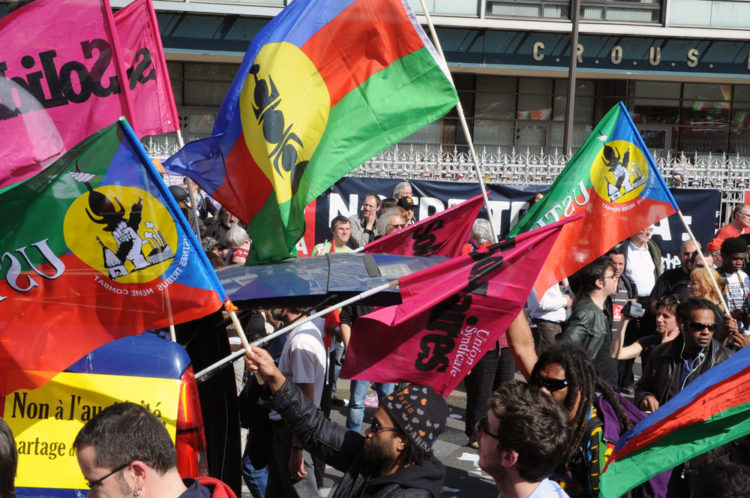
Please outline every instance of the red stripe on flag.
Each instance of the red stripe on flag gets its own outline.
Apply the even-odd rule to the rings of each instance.
[[[414,29],[400,1],[366,0],[358,0],[325,25],[308,40],[301,48],[317,68],[328,88],[332,107],[347,94],[377,72],[389,66],[396,60],[422,48],[424,44]]]
[[[689,426],[703,422],[727,409],[750,402],[750,391],[745,386],[750,376],[750,366],[734,375],[712,386],[699,395],[689,404],[676,411],[670,416],[655,427],[650,428],[631,439],[614,457],[620,459],[662,438],[671,433]]]
[[[231,181],[224,181],[221,186],[211,194],[216,198],[222,200],[223,206],[238,217],[246,225],[264,206],[268,198],[273,192],[273,187],[266,175],[262,172],[250,153],[243,135],[241,134],[225,159],[225,170],[226,178],[231,178]]]

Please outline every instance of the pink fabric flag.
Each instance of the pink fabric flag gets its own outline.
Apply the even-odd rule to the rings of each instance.
[[[460,256],[463,247],[467,241],[475,219],[483,204],[483,198],[481,194],[462,203],[427,218],[406,228],[402,229],[370,243],[365,246],[364,251],[368,253],[383,253],[400,255],[415,256],[441,255],[451,257]]]
[[[0,19],[0,135],[3,139],[0,143],[0,188],[19,182],[40,172],[89,135],[114,122],[123,115],[134,123],[129,87],[118,82],[127,80],[125,67],[120,61],[119,43],[115,34],[114,21],[108,0],[37,0]]]
[[[179,120],[172,90],[155,12],[151,0],[136,0],[116,13],[114,18],[122,52],[122,59],[129,71],[129,87],[132,93],[134,111],[137,117],[137,127],[134,128],[138,136],[154,135],[179,130]]]
[[[403,304],[380,309],[355,321],[341,377],[383,382],[411,382],[421,385],[429,385],[442,395],[448,395],[486,352],[492,348],[521,310],[540,270],[563,225],[571,220],[564,220],[520,235],[476,252],[450,260],[399,280]]]

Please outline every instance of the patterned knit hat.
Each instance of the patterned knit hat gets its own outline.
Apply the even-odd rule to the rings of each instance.
[[[424,452],[429,452],[434,443],[445,429],[448,412],[448,405],[443,397],[435,393],[430,386],[410,386],[402,391],[389,395],[381,404],[394,421],[417,446]]]

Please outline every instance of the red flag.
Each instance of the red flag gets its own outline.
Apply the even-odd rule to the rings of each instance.
[[[412,256],[420,256],[439,255],[451,257],[459,256],[463,247],[466,243],[477,215],[483,204],[483,198],[481,194],[462,203],[427,218],[409,227],[390,234],[366,245],[364,250],[368,253],[382,253]]]
[[[126,76],[111,10],[108,0],[37,0],[0,19],[0,123],[0,158],[0,188],[17,183],[40,172],[89,135],[125,116],[134,124],[129,86],[120,84]]]
[[[430,386],[443,395],[449,394],[485,353],[492,348],[521,310],[540,270],[563,225],[570,220],[565,220],[520,235],[476,252],[449,260],[441,264],[400,279],[403,304],[378,310],[356,321],[341,377],[379,382],[410,382]]]
[[[138,136],[153,135],[179,130],[179,121],[170,81],[155,13],[151,0],[136,0],[115,14],[114,19],[120,43],[123,63],[128,67],[129,87],[132,93],[134,111],[137,117],[134,128]]]

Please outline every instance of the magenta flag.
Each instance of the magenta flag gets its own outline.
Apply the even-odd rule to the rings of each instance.
[[[355,321],[341,377],[378,382],[410,382],[421,385],[429,385],[443,395],[448,395],[486,352],[492,349],[521,310],[540,270],[563,225],[570,220],[565,220],[523,234],[470,254],[455,258],[399,280],[403,304],[380,309]]]
[[[368,253],[383,253],[400,255],[415,256],[441,255],[451,257],[460,256],[463,247],[468,240],[474,221],[483,204],[483,198],[481,194],[460,204],[438,213],[408,227],[381,238],[366,245],[364,251]]]
[[[121,86],[119,81],[127,81],[126,69],[122,63],[111,10],[108,0],[37,0],[0,19],[0,148],[0,188],[19,182],[38,173],[51,164],[65,152],[96,131],[114,122],[122,115],[135,123],[128,85]]]
[[[132,94],[133,105],[137,118],[134,130],[138,136],[154,135],[179,130],[179,121],[155,13],[151,0],[136,0],[116,13],[114,17],[122,53],[122,58],[129,71],[129,88]]]

